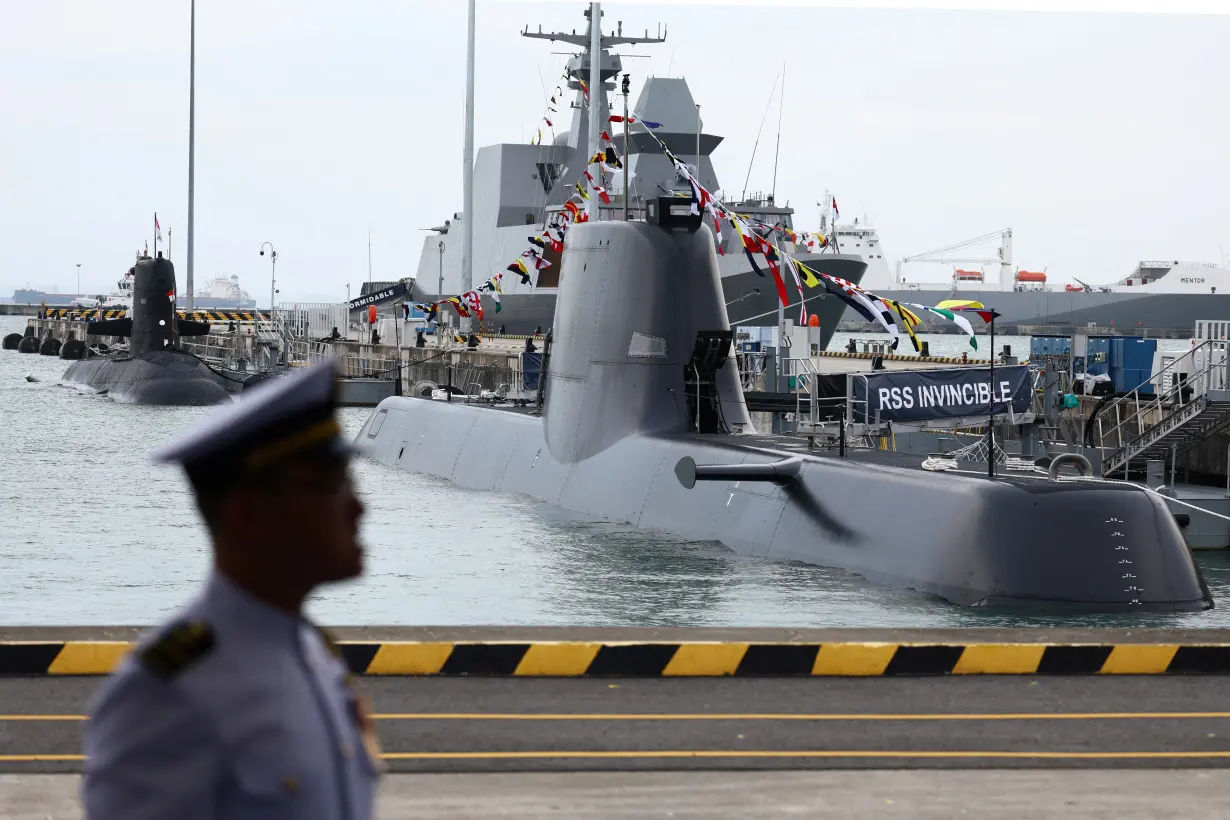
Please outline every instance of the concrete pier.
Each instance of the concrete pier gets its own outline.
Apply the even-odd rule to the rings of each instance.
[[[1196,675],[1230,676],[1230,633],[1224,630],[896,630],[660,629],[533,627],[360,627],[333,631],[351,672],[360,676],[532,678],[809,678],[1015,675],[1019,676]],[[110,673],[138,641],[139,627],[94,628],[8,628],[0,632],[0,675],[31,678],[96,676]]]
[[[351,661],[354,646],[417,646],[474,655],[483,646],[502,657],[532,651],[565,660],[584,650],[626,649],[605,675],[577,671],[562,677],[494,672],[363,675],[357,685],[370,697],[389,772],[381,783],[378,817],[738,818],[756,816],[949,818],[976,814],[1000,817],[1210,818],[1224,815],[1222,780],[1209,769],[1230,766],[1230,630],[1038,629],[866,630],[728,628],[410,627],[365,626],[332,629]],[[0,820],[78,820],[82,731],[90,698],[102,681],[97,675],[22,675],[15,664],[57,644],[75,645],[79,661],[92,648],[123,648],[140,635],[142,627],[0,627]],[[862,661],[839,674],[716,674],[701,661],[737,655],[757,646],[777,646],[781,657],[835,648]],[[672,645],[678,677],[646,668],[643,648]],[[869,667],[866,659],[906,649],[913,653],[914,671]],[[1173,662],[1183,652],[1204,654],[1210,675],[1180,674]],[[1025,655],[1042,659],[1055,649],[1067,655],[1066,666],[1019,665]],[[927,674],[923,666],[946,655],[957,660],[946,673]]]
[[[284,364],[308,364],[323,359],[335,360],[344,379],[343,404],[350,406],[375,406],[382,399],[397,392],[394,378],[400,377],[402,395],[418,394],[451,383],[462,392],[478,392],[506,387],[512,391],[521,381],[524,337],[484,337],[476,350],[470,350],[464,340],[447,339],[443,346],[430,339],[427,347],[415,348],[411,336],[410,345],[372,344],[346,339],[328,342],[286,339],[265,322],[246,321],[242,318],[262,315],[197,312],[192,316],[212,323],[208,336],[183,337],[181,348],[231,375],[264,372]],[[38,339],[49,337],[62,343],[70,338],[85,340],[86,323],[81,317],[91,318],[98,311],[84,311],[67,318],[28,318],[27,325]],[[124,340],[110,336],[89,336],[89,346],[113,348]]]

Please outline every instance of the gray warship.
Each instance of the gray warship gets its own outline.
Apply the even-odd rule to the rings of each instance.
[[[443,478],[468,489],[522,494],[581,515],[700,541],[720,541],[738,554],[847,569],[877,583],[928,592],[959,605],[1090,612],[1201,611],[1214,604],[1173,515],[1159,498],[1127,484],[1051,480],[1047,477],[926,471],[919,456],[871,450],[811,451],[803,439],[757,433],[751,421],[732,350],[732,332],[713,232],[673,196],[647,201],[645,222],[586,222],[569,229],[550,344],[544,349],[545,391],[541,412],[412,397],[383,399],[356,436],[355,445],[367,456],[397,469]]]
[[[230,401],[230,394],[223,380],[199,359],[177,347],[179,336],[205,335],[209,333],[209,323],[178,319],[175,309],[175,272],[172,263],[159,252],[156,258],[141,257],[132,268],[132,311],[129,317],[91,322],[86,325],[86,334],[129,337],[129,348],[73,362],[62,377],[62,383],[85,385],[123,403],[174,406],[209,405]],[[78,341],[65,344],[83,344]]]
[[[588,8],[585,32],[522,31],[520,36],[567,44],[579,49],[566,65],[565,93],[572,93],[571,122],[554,139],[538,144],[499,144],[479,148],[474,166],[473,286],[502,271],[528,248],[527,237],[541,232],[546,222],[561,209],[588,165],[587,139],[590,132],[590,106],[581,82],[591,78],[591,35]],[[697,106],[685,78],[650,77],[644,81],[631,116],[662,123],[652,136],[634,128],[626,137],[620,124],[610,124],[610,137],[630,183],[608,186],[610,204],[595,204],[590,221],[617,221],[623,219],[624,199],[633,218],[644,219],[646,203],[666,194],[686,196],[691,189],[663,154],[654,136],[693,167],[698,181],[738,214],[745,214],[765,224],[800,231],[793,208],[774,202],[773,195],[722,193],[711,156],[724,137],[703,130]],[[730,222],[723,220],[719,267],[725,301],[732,305],[736,325],[777,325],[778,299],[771,279],[761,277],[751,268]],[[542,255],[552,266],[539,271],[531,286],[505,275],[499,317],[489,321],[504,325],[508,333],[527,333],[551,326],[559,293],[560,253],[549,248]],[[462,213],[455,213],[424,239],[413,287],[415,301],[432,301],[462,293]],[[612,114],[623,115],[609,104],[624,66],[614,47],[665,42],[663,35],[625,36],[621,22],[613,34],[601,33],[600,87],[589,90],[603,123]],[[813,270],[859,283],[868,264],[859,254],[809,252],[804,246],[780,246]],[[818,288],[805,293],[807,311],[819,317],[822,346],[827,344],[845,309],[845,303]],[[798,315],[798,296],[792,284],[785,316]],[[485,310],[490,317],[495,304],[484,295]],[[568,101],[558,96],[562,108]]]

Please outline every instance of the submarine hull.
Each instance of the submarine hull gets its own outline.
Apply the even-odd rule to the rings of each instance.
[[[230,394],[221,381],[206,365],[190,354],[173,349],[134,354],[120,354],[75,361],[67,369],[62,379],[63,383],[87,386],[98,391],[104,391],[116,401],[133,404],[171,406],[193,406],[212,405],[230,401]]]
[[[807,455],[798,441],[772,436],[639,435],[626,438],[581,462],[561,463],[551,455],[540,418],[514,411],[395,396],[381,402],[356,438],[356,446],[371,458],[402,470],[444,478],[466,489],[516,493],[595,519],[623,523],[688,539],[720,542],[739,555],[846,569],[879,584],[930,593],[962,606],[998,606],[1056,612],[1201,611],[1214,605],[1173,516],[1161,501],[1132,486],[940,474],[906,466],[908,457],[890,453],[850,451],[847,458]],[[698,464],[756,464],[800,457],[803,469],[788,486],[746,481],[703,481],[686,490],[674,473],[676,463],[688,456]]]
[[[591,519],[607,520],[690,539],[721,542],[738,554],[845,569],[882,584],[929,592],[959,605],[1111,612],[1204,610],[1213,603],[1173,516],[1160,499],[1130,485],[1061,480],[1019,471],[991,480],[979,471],[926,471],[921,457],[852,447],[842,457],[814,454],[802,438],[758,434],[750,420],[731,349],[733,340],[711,233],[686,203],[667,198],[647,203],[646,222],[587,222],[571,227],[561,262],[559,302],[549,347],[544,348],[545,394],[541,416],[505,409],[398,396],[381,401],[355,442],[375,459],[404,470],[445,478],[465,488],[520,493]]]

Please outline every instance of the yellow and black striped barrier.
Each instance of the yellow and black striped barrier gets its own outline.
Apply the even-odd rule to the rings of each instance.
[[[447,642],[338,642],[352,672],[363,675],[422,676],[620,677],[735,677],[1018,675],[1230,675],[1230,644],[897,643],[863,642],[784,643],[692,642]],[[110,673],[135,644],[127,642],[0,642],[0,676],[101,675]]]
[[[227,322],[231,321],[238,322],[267,321],[269,317],[268,314],[252,311],[177,311],[177,316],[182,319],[198,321],[221,322]]]
[[[93,320],[122,318],[127,315],[126,309],[112,309],[108,310],[88,309],[47,309],[44,313],[44,318],[51,319],[77,319],[84,318]]]
[[[978,365],[989,365],[991,360],[977,359],[962,359],[961,357],[905,356],[894,354],[884,354],[869,352],[824,351],[817,354],[822,357],[858,359],[870,360],[879,357],[886,361],[898,361],[928,363]]]
[[[252,311],[176,311],[178,318],[185,320],[216,322],[241,322],[268,321],[268,314]],[[124,318],[127,314],[127,309],[111,309],[107,310],[91,309],[49,309],[45,313],[45,318],[75,320],[84,319],[95,321],[102,319]]]

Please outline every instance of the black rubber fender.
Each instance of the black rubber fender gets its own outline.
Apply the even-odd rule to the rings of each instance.
[[[44,339],[39,348],[40,355],[49,356],[57,356],[61,348],[61,342],[57,339],[51,338]]]
[[[24,336],[21,340],[17,349],[22,353],[38,353],[40,345],[40,340],[33,336]]]
[[[7,335],[3,339],[3,350],[18,350],[22,338],[22,334],[12,333]]]
[[[60,358],[68,360],[77,360],[87,358],[87,349],[83,341],[76,339],[70,339],[61,345],[59,353]]]

